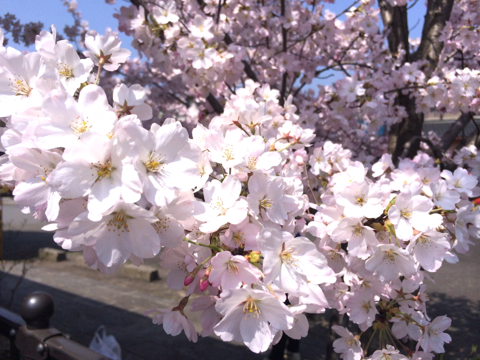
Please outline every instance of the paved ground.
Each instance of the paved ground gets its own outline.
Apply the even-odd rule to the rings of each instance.
[[[79,265],[77,261],[70,261],[55,263],[36,260],[26,263],[27,269],[25,279],[21,277],[24,261],[20,261],[12,268],[4,268],[4,273],[0,277],[0,306],[11,305],[12,310],[18,312],[20,302],[26,294],[39,290],[47,291],[54,297],[56,308],[52,321],[52,325],[71,335],[73,339],[87,346],[98,326],[105,325],[108,333],[116,337],[122,348],[124,360],[189,359],[261,359],[265,356],[253,354],[241,345],[221,342],[214,337],[200,338],[197,344],[188,343],[183,334],[174,338],[165,334],[161,326],[152,325],[151,319],[143,315],[145,310],[175,306],[182,295],[169,289],[164,282],[165,272],[160,272],[161,280],[149,283],[122,278],[118,275],[108,276]],[[430,301],[429,312],[430,317],[447,314],[454,320],[450,332],[454,345],[446,345],[447,353],[444,360],[466,359],[472,345],[480,344],[480,250],[478,246],[461,258],[460,264],[454,265],[447,264],[438,272],[431,275],[436,284],[429,284]],[[6,203],[4,207],[4,224],[8,221],[12,224],[4,234],[4,252],[7,258],[25,259],[33,257],[39,247],[54,246],[51,234],[38,232],[41,226],[30,220],[22,226],[26,231],[18,233],[14,230],[23,224],[14,204]],[[328,315],[311,317],[310,335],[303,341],[301,351],[304,359],[324,359],[328,337]],[[10,266],[13,262],[4,262],[2,266]],[[194,316],[194,321],[198,327],[199,318]]]

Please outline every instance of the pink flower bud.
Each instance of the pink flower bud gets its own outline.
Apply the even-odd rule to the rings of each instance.
[[[191,284],[194,280],[195,276],[193,274],[189,274],[189,276],[188,274],[184,281],[184,285],[187,286]]]
[[[200,289],[202,292],[206,290],[209,284],[208,279],[208,278],[204,276],[200,281]]]
[[[212,268],[211,264],[206,270],[205,272],[205,276],[209,277],[207,276],[209,276],[212,269]]]

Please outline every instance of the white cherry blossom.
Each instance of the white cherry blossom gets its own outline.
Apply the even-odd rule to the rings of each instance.
[[[432,202],[426,197],[419,195],[413,195],[408,189],[398,195],[395,200],[395,204],[391,206],[388,212],[388,217],[395,227],[396,236],[400,239],[405,240],[409,240],[413,235],[413,229],[420,231],[424,231],[428,229],[433,229],[439,226],[442,220],[441,216],[438,214],[429,214],[429,212],[433,206]]]
[[[95,65],[99,66],[101,63],[102,68],[108,71],[114,71],[118,69],[121,63],[125,62],[130,55],[132,53],[127,49],[120,48],[121,41],[118,37],[111,35],[99,35],[95,30],[90,30],[85,37],[85,47],[89,50],[84,52],[85,56],[93,61]]]
[[[233,289],[238,287],[244,283],[248,285],[255,283],[261,278],[261,272],[247,261],[245,257],[237,255],[233,256],[229,251],[223,251],[216,254],[211,260],[212,270],[210,271],[209,280],[212,286],[222,286],[223,290]]]
[[[365,265],[366,269],[376,274],[380,280],[384,282],[391,281],[398,277],[400,275],[407,277],[413,276],[416,272],[415,263],[408,252],[392,244],[380,244],[375,250],[372,256],[366,261]]]
[[[306,238],[302,237],[295,238],[291,234],[272,229],[265,229],[260,232],[258,239],[258,244],[264,258],[263,264],[264,280],[266,283],[275,282],[281,289],[290,294],[299,296],[302,292],[302,287],[308,282],[313,284],[328,283],[335,282],[334,273],[328,266],[325,257],[318,251],[313,243]]]
[[[256,353],[262,352],[267,350],[273,338],[272,327],[278,330],[287,330],[293,327],[294,319],[289,309],[277,298],[267,292],[247,288],[228,290],[222,293],[215,306],[217,312],[221,314],[223,318],[214,328],[215,334],[225,341],[234,341],[244,342],[247,347],[252,351]]]
[[[423,349],[426,352],[434,351],[438,353],[444,353],[444,343],[450,343],[451,339],[450,335],[443,332],[450,327],[452,320],[446,316],[440,316],[435,318],[432,322],[427,325],[425,329],[423,334],[418,343]]]
[[[212,180],[204,189],[205,202],[194,202],[194,217],[198,220],[206,222],[200,226],[200,230],[204,232],[214,232],[227,223],[238,224],[246,218],[247,214],[247,203],[245,199],[239,198],[241,190],[241,183],[235,176],[227,176],[223,182]]]
[[[342,358],[345,360],[359,360],[363,357],[363,352],[360,341],[347,329],[337,325],[332,326],[332,328],[341,338],[337,339],[333,342],[333,346],[336,353],[342,354]]]
[[[69,44],[67,40],[61,40],[56,43],[55,48],[55,54],[57,59],[56,70],[57,75],[60,81],[63,85],[68,93],[73,96],[75,92],[80,86],[80,85],[88,80],[88,77],[94,65],[93,61],[90,59],[80,59],[73,45]]]
[[[104,213],[98,221],[92,221],[88,219],[86,212],[79,215],[69,226],[68,233],[71,238],[72,246],[76,246],[83,245],[92,247],[99,259],[105,266],[110,267],[119,264],[124,264],[131,254],[141,258],[150,258],[158,254],[160,250],[160,241],[152,225],[157,219],[154,214],[136,205],[122,202],[118,202],[109,211]]]

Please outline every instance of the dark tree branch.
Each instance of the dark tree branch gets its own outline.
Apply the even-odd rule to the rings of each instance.
[[[246,60],[242,60],[242,62],[244,65],[244,70],[247,76],[255,82],[257,82],[258,84],[259,81],[257,76],[250,66]]]
[[[402,157],[408,157],[409,149],[409,148],[413,146],[417,146],[422,142],[428,145],[432,152],[433,157],[440,160],[444,157],[443,156],[441,149],[436,146],[427,138],[420,137],[418,136],[414,136],[406,145]]]
[[[217,11],[215,23],[218,25],[219,24],[220,16],[222,5],[222,0],[220,0],[218,5],[218,9]]]
[[[282,77],[282,81],[280,94],[279,103],[282,107],[284,105],[287,85],[288,72],[285,68],[285,71]],[[285,29],[282,25],[282,52],[285,53],[287,52],[287,29]],[[285,4],[285,0],[281,0],[281,16],[285,18],[285,10],[286,12]]]
[[[395,55],[397,55],[401,47],[405,50],[405,61],[411,62],[409,48],[409,35],[407,14],[407,10],[406,6],[392,6],[385,0],[379,0],[379,5],[381,12],[382,19],[385,28],[388,33],[387,38],[390,52]]]
[[[428,67],[423,69],[428,79],[435,69],[438,63],[439,57],[444,45],[440,40],[441,33],[450,17],[454,2],[454,0],[427,0],[427,7],[421,41],[417,51],[412,56],[412,61],[424,60],[428,60]]]
[[[480,135],[480,128],[476,121],[475,120],[473,116],[471,116],[470,119],[475,127],[476,129],[475,144],[478,142]]]
[[[473,115],[469,112],[465,113],[462,113],[460,117],[452,124],[448,130],[442,137],[440,143],[440,147],[444,152],[448,149],[455,140],[458,135],[465,127],[470,120]]]
[[[166,94],[179,102],[185,106],[188,107],[188,105],[187,101],[183,100],[174,94],[170,92],[166,91],[165,90],[163,87],[156,83],[152,82],[152,85],[160,89],[164,90]]]
[[[252,69],[250,65],[246,60],[242,60],[242,62],[244,65],[244,70],[247,76],[255,82],[259,82],[258,78],[254,71]],[[230,34],[225,34],[224,37],[224,42],[228,45],[232,44],[234,42],[233,41],[229,35]]]
[[[212,107],[217,114],[220,115],[222,114],[224,110],[223,107],[214,96],[210,93],[209,94],[206,99],[208,102]]]
[[[400,48],[405,49],[405,56],[403,60],[407,62],[422,60],[427,60],[427,65],[422,69],[428,78],[429,78],[438,64],[440,54],[443,48],[443,43],[439,41],[440,33],[449,19],[453,5],[454,0],[428,0],[421,42],[415,54],[410,54],[408,38],[407,6],[393,7],[384,0],[378,0],[384,25],[388,33],[387,37],[389,48],[393,55],[398,54]],[[392,155],[394,163],[398,162],[399,156],[405,153],[405,148],[408,142],[410,144],[406,152],[407,156],[413,157],[419,148],[420,141],[410,142],[415,137],[421,138],[424,116],[416,112],[415,97],[411,97],[410,93],[404,94],[399,92],[396,100],[396,104],[404,107],[407,113],[407,117],[403,119],[401,123],[392,126],[389,135],[389,151]]]

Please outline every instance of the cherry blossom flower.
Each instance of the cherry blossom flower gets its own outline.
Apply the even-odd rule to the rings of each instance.
[[[351,320],[355,323],[359,324],[363,328],[371,326],[375,319],[375,315],[378,314],[375,303],[373,293],[369,291],[356,291],[356,292],[348,294],[344,305],[348,308],[348,312]]]
[[[245,148],[242,142],[244,135],[239,129],[235,129],[226,131],[225,137],[219,131],[213,131],[208,134],[205,139],[206,146],[210,149],[210,160],[217,163],[222,164],[225,170],[238,165],[243,162]]]
[[[408,360],[408,358],[407,357],[403,355],[391,345],[386,345],[386,349],[380,350],[375,351],[368,359],[369,360],[383,360],[387,358],[388,360],[388,358],[392,360]]]
[[[423,334],[419,340],[418,345],[422,347],[425,352],[429,352],[434,351],[438,353],[444,353],[444,343],[450,343],[451,339],[450,335],[443,332],[451,326],[451,319],[446,316],[439,316],[434,319],[431,323],[427,325],[425,329]]]
[[[152,15],[155,19],[158,24],[168,24],[169,22],[174,23],[178,21],[179,17],[175,14],[176,10],[175,2],[169,2],[165,3],[163,2],[157,6],[154,6],[152,10]]]
[[[302,293],[302,286],[308,282],[313,284],[330,283],[335,281],[334,273],[328,266],[325,257],[318,251],[313,243],[306,238],[300,237],[295,238],[291,234],[272,229],[265,229],[260,232],[258,240],[259,247],[264,257],[263,266],[264,278],[264,282],[267,283],[278,280],[279,287],[290,294],[297,295]]]
[[[413,195],[410,191],[406,190],[398,195],[395,200],[395,204],[390,207],[388,214],[390,221],[394,224],[396,235],[399,239],[406,240],[410,239],[413,235],[413,230],[414,228],[419,231],[423,231],[435,228],[439,226],[442,220],[440,214],[429,214],[429,211],[433,208],[431,201],[427,198],[420,195]]]
[[[158,220],[153,225],[161,241],[162,245],[174,248],[181,245],[185,234],[185,230],[181,222],[190,219],[193,213],[193,195],[189,192],[186,191],[177,193],[177,196],[170,202],[164,206],[153,205],[149,210],[154,213]]]
[[[292,306],[289,308],[294,318],[294,324],[292,328],[287,330],[282,330],[289,338],[298,340],[308,335],[309,325],[308,319],[303,313],[307,307],[304,305],[299,305],[297,306]],[[282,332],[279,332],[277,336]]]
[[[362,82],[359,82],[356,76],[352,77],[348,77],[343,80],[340,87],[339,92],[340,95],[345,97],[347,102],[351,102],[355,101],[357,96],[361,96],[365,94],[365,90],[363,87]]]
[[[195,343],[198,339],[198,336],[195,330],[195,328],[191,320],[188,319],[181,310],[169,309],[153,309],[146,312],[145,315],[154,314],[153,320],[153,324],[162,325],[166,333],[173,336],[179,335],[183,330],[187,338],[187,339]]]
[[[36,149],[28,149],[18,147],[10,150],[9,158],[15,166],[26,171],[30,175],[25,180],[17,185],[13,191],[14,199],[19,205],[31,207],[37,210],[45,207],[47,219],[52,222],[57,218],[59,211],[59,202],[61,197],[56,190],[50,183],[50,174],[62,160],[61,155],[55,151],[40,151]]]
[[[41,60],[41,55],[37,53],[22,54],[9,46],[4,53],[0,53],[0,117],[8,116],[28,108],[41,106],[42,100],[42,92],[45,93],[51,90],[47,84],[41,81],[41,77],[45,71],[45,65]]]
[[[119,143],[128,145],[133,143],[135,151],[130,154],[133,163],[143,182],[143,192],[147,200],[156,205],[163,206],[167,203],[172,201],[175,195],[174,190],[191,190],[199,180],[200,174],[196,165],[200,157],[200,149],[194,145],[189,143],[186,129],[173,120],[164,122],[163,126],[153,125],[149,132],[134,122],[124,122],[118,131]]]
[[[354,183],[335,194],[337,198],[337,203],[344,207],[344,214],[347,216],[374,218],[378,217],[382,212],[383,208],[382,203],[384,195],[379,186],[370,186],[365,182],[363,183]]]
[[[52,149],[58,147],[68,148],[75,144],[81,135],[88,132],[95,132],[106,136],[112,132],[117,121],[117,117],[110,107],[104,90],[100,87],[92,84],[83,88],[77,101],[69,94],[63,91],[55,90],[49,93],[43,102],[42,109],[46,116],[46,118],[38,122],[33,131],[36,137],[36,142],[38,146],[44,149]]]
[[[378,245],[378,241],[372,228],[363,225],[358,218],[350,218],[346,217],[339,222],[337,226],[333,231],[331,235],[333,241],[338,242],[348,241],[347,249],[351,255],[356,256],[362,259],[365,259],[370,256],[374,248]]]
[[[200,15],[201,14],[197,14],[193,20],[193,21],[189,28],[190,32],[191,32],[192,36],[205,39],[207,41],[213,38],[213,34],[209,31],[210,29],[213,25],[213,19],[209,17],[205,17]]]
[[[114,71],[118,69],[121,63],[124,63],[131,53],[129,50],[120,48],[121,41],[118,37],[111,35],[100,36],[96,31],[92,30],[85,35],[85,45],[88,50],[84,52],[84,55],[92,60],[96,66],[101,65],[103,69],[110,71]]]
[[[431,230],[419,234],[412,239],[406,249],[409,251],[425,270],[434,272],[439,268],[447,252],[450,248],[450,244],[447,240],[445,235]]]
[[[447,184],[444,180],[440,180],[436,183],[432,183],[430,186],[432,191],[432,199],[435,205],[440,207],[446,210],[451,210],[455,209],[455,204],[460,201],[460,196],[457,190],[449,190]]]
[[[114,108],[118,115],[128,115],[135,114],[141,121],[152,119],[152,110],[151,105],[145,104],[146,96],[146,90],[141,86],[137,84],[128,87],[124,84],[120,84],[115,87],[113,93]]]
[[[267,350],[273,338],[272,327],[278,330],[287,330],[293,327],[294,319],[289,309],[278,299],[265,291],[255,290],[248,288],[243,288],[224,291],[221,295],[215,306],[216,310],[224,317],[214,328],[214,333],[224,341],[231,341],[233,340],[243,342],[252,351],[256,353],[262,352]]]
[[[453,174],[447,170],[443,170],[441,176],[446,179],[447,185],[449,189],[454,189],[461,193],[465,193],[468,197],[472,195],[472,189],[477,185],[478,181],[474,176],[468,174],[467,169],[457,168]]]
[[[98,258],[105,266],[109,267],[119,264],[123,264],[132,254],[140,258],[149,258],[158,254],[160,250],[160,241],[152,225],[157,219],[152,213],[136,205],[119,202],[103,215],[98,221],[92,221],[88,219],[86,212],[81,214],[73,221],[68,230],[73,246],[81,245],[92,246]]]
[[[56,187],[61,196],[67,198],[74,198],[89,195],[88,208],[91,218],[94,219],[111,208],[121,200],[132,204],[141,198],[141,183],[138,175],[132,164],[121,162],[124,158],[122,146],[115,144],[107,136],[89,132],[82,135],[82,141],[77,143],[68,149],[68,158],[66,153],[64,156],[68,161],[59,164],[51,174],[52,185]]]
[[[333,342],[334,352],[341,354],[342,359],[347,360],[359,360],[363,357],[363,352],[360,341],[347,329],[337,325],[332,326],[332,328],[341,338],[337,339]]]
[[[160,263],[162,268],[170,270],[167,276],[166,281],[168,286],[172,289],[177,290],[181,290],[184,286],[184,281],[189,272],[187,268],[186,258],[193,258],[193,255],[189,253],[185,245],[181,244],[183,245],[173,248],[167,249],[161,253],[160,259]]]
[[[227,223],[238,224],[246,218],[247,214],[247,203],[245,199],[239,198],[241,190],[241,183],[235,176],[227,176],[223,182],[212,180],[204,189],[205,202],[198,201],[194,203],[194,217],[199,220],[206,222],[200,226],[200,230],[204,232],[213,232],[217,230],[223,225]]]
[[[200,319],[202,327],[201,337],[205,337],[213,334],[215,325],[221,320],[221,315],[216,311],[215,306],[218,297],[210,295],[211,296],[202,296],[193,300],[191,304],[191,309],[193,312],[202,311],[202,314]]]
[[[376,163],[372,165],[372,169],[373,175],[374,177],[378,177],[382,175],[385,171],[389,169],[393,171],[394,167],[391,156],[390,154],[383,154],[379,161]]]
[[[408,252],[392,244],[380,244],[375,250],[372,256],[366,261],[365,266],[367,270],[375,272],[381,281],[392,281],[400,275],[407,277],[412,276],[416,273],[415,264],[413,260]]]
[[[233,289],[236,288],[243,283],[248,284],[256,283],[261,277],[261,272],[247,261],[244,257],[237,255],[233,257],[229,251],[223,251],[216,254],[211,260],[212,270],[210,271],[209,280],[212,286],[222,286],[223,290]]]
[[[264,139],[260,136],[252,136],[242,141],[243,146],[247,149],[245,153],[244,162],[237,166],[246,172],[251,172],[258,170],[267,171],[274,167],[278,166],[282,161],[281,155],[276,152],[272,152],[268,151],[269,146],[265,143]]]
[[[57,59],[57,73],[61,83],[62,83],[68,93],[73,96],[75,92],[80,86],[80,84],[86,82],[94,64],[91,59],[80,59],[74,47],[65,40],[61,40],[56,43],[55,48],[55,52]]]
[[[284,181],[279,177],[273,179],[269,181],[267,177],[262,172],[258,171],[253,173],[249,180],[249,186],[250,192],[247,197],[249,209],[257,216],[261,217],[265,220],[269,219],[273,222],[283,225],[288,217],[288,212],[292,210],[295,205],[293,200],[289,197],[285,195],[286,185]]]
[[[248,218],[247,218],[239,224],[230,226],[225,233],[220,235],[221,242],[231,248],[243,247],[246,250],[252,250],[256,251],[259,250],[257,241],[257,237],[260,230],[258,226],[254,224],[250,223]]]

